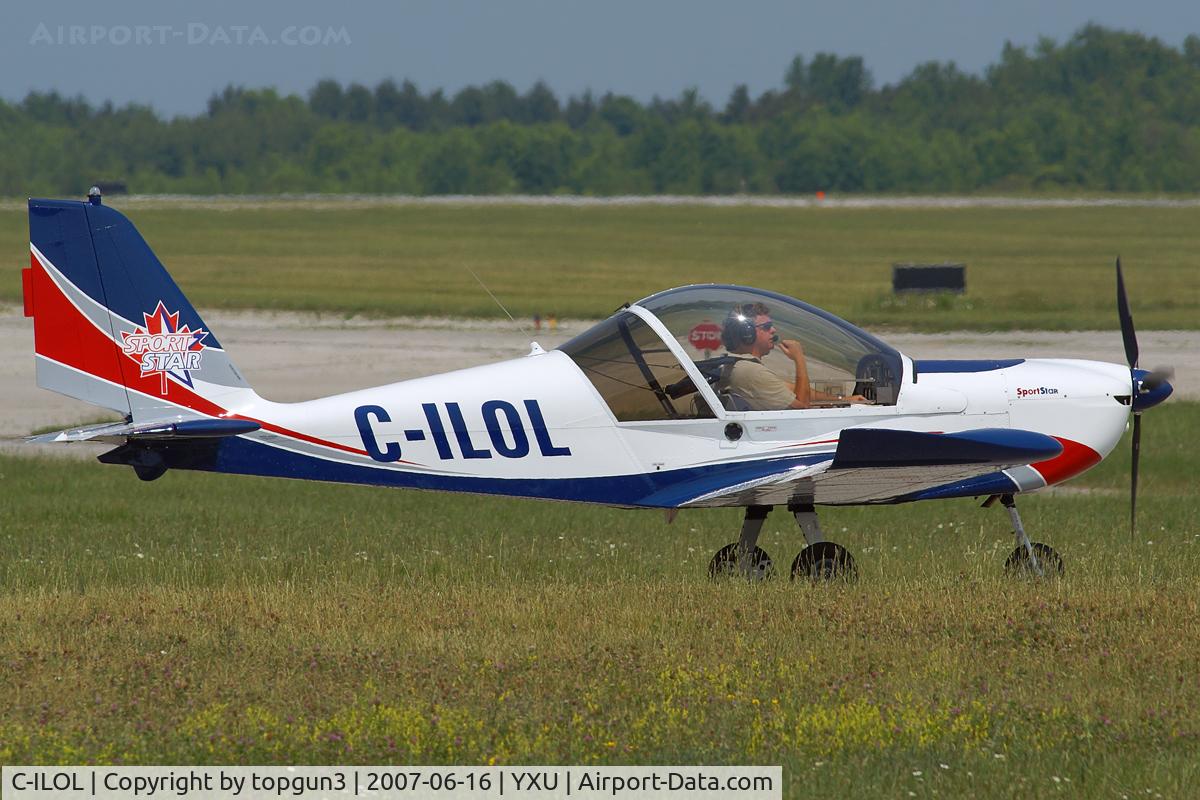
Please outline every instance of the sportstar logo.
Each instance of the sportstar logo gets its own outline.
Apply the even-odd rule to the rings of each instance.
[[[139,327],[133,332],[122,332],[124,354],[138,359],[142,377],[154,374],[160,375],[162,395],[168,394],[167,375],[192,388],[190,370],[200,369],[204,346],[202,341],[209,333],[202,329],[192,330],[186,325],[179,327],[179,313],[169,314],[160,300],[153,314],[144,314],[145,328]]]
[[[1017,388],[1018,399],[1037,395],[1056,395],[1060,392],[1057,388],[1043,387],[1033,388]]]

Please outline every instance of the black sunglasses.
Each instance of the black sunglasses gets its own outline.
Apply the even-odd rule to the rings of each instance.
[[[771,330],[775,328],[775,323],[772,321],[762,323],[758,323],[753,327],[766,331]]]

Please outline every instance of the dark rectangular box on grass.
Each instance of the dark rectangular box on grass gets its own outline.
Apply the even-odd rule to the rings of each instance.
[[[966,265],[961,263],[924,264],[904,263],[895,263],[893,267],[893,289],[894,293],[911,292],[929,292],[942,291],[960,293],[965,293],[965,275]]]

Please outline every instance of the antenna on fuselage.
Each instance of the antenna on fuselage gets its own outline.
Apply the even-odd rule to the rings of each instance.
[[[484,290],[511,321],[518,325],[523,334],[529,335],[529,331],[522,323],[518,323],[513,316],[470,266],[464,264],[465,269],[470,273]]]

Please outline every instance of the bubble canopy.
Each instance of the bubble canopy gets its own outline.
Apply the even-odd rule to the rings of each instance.
[[[678,338],[682,335],[686,337],[695,325],[708,321],[722,326],[733,309],[760,303],[765,306],[781,338],[794,338],[802,342],[810,356],[823,360],[830,358],[843,363],[851,357],[854,364],[865,354],[886,354],[899,358],[899,353],[884,342],[829,312],[785,295],[765,290],[734,285],[706,284],[671,289],[644,298],[635,304],[651,312]]]
[[[764,329],[780,341],[794,340],[802,345],[814,409],[845,405],[852,396],[864,396],[873,404],[893,404],[900,387],[903,362],[896,349],[834,315],[796,299],[770,291],[733,285],[708,284],[682,287],[650,295],[560,347],[574,359],[604,397],[620,421],[714,417],[693,384],[699,378],[713,387],[726,411],[786,411],[786,406],[746,405],[730,390],[730,375],[739,359],[753,358],[778,378],[777,385],[795,385],[795,363],[777,346],[751,354],[749,343]],[[674,342],[667,342],[647,322],[647,316],[661,324]],[[687,356],[683,364],[677,354]]]

